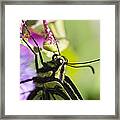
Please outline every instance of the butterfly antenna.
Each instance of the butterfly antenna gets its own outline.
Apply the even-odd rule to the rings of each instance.
[[[68,64],[69,67],[78,68],[87,67],[91,69],[93,74],[95,74],[95,72],[94,68],[90,65],[79,66],[69,65]]]
[[[83,64],[90,64],[91,63],[97,62],[101,60],[98,58],[99,59],[91,60],[91,61],[86,61],[86,62],[66,63],[66,65],[74,68],[87,67],[91,69],[93,74],[95,73],[95,71],[94,68],[91,65],[83,65]],[[80,65],[80,66],[79,65]],[[82,66],[81,66],[82,65]]]
[[[67,64],[71,65],[84,64],[92,63],[100,61],[100,59],[96,59],[94,60],[83,62],[79,62],[71,63],[67,63]]]

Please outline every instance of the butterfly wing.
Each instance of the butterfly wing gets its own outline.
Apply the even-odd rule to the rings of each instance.
[[[65,78],[63,82],[64,87],[65,87],[67,92],[68,92],[72,99],[77,100],[78,99],[83,100],[83,98],[81,94],[78,90],[76,86],[74,84],[67,75],[66,77],[65,75]]]
[[[41,81],[38,77],[37,80],[35,77],[34,81],[36,81],[36,88],[32,91],[31,92],[28,97],[27,99],[30,100],[69,100],[71,99],[69,95],[65,89],[60,81],[61,80],[59,80],[55,78],[48,78],[48,79],[46,78],[42,80]]]

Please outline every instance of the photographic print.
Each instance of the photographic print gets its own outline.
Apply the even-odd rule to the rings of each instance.
[[[100,100],[100,20],[21,20],[20,27],[20,100]]]

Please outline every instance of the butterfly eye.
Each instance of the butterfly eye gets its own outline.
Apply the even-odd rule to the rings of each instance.
[[[59,55],[55,54],[52,56],[52,60],[55,60],[53,61],[57,60],[58,56]]]
[[[62,64],[63,63],[63,59],[61,59],[58,61]]]
[[[62,58],[63,58],[65,63],[68,63],[68,59],[66,57],[62,56]]]

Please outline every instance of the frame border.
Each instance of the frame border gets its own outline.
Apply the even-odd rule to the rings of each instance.
[[[119,119],[120,117],[119,118],[120,113],[119,108],[120,108],[119,101],[120,100],[119,95],[119,77],[120,79],[119,72],[119,61],[120,57],[119,52],[120,50],[119,45],[119,41],[120,35],[119,37],[120,32],[119,29],[120,25],[119,23],[120,15],[119,17],[120,11],[120,1],[118,0],[103,0],[99,1],[93,0],[94,1],[88,0],[90,1],[84,0],[86,1],[81,0],[75,1],[71,0],[61,1],[54,1],[46,0],[44,1],[2,1],[1,4],[1,20],[0,18],[1,26],[1,30],[0,34],[1,38],[0,44],[1,48],[0,58],[1,56],[0,67],[0,71],[1,69],[0,76],[1,79],[0,84],[1,87],[0,92],[0,106],[1,110],[0,115],[0,119]],[[5,115],[5,5],[115,5],[115,115]]]

